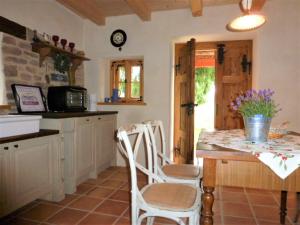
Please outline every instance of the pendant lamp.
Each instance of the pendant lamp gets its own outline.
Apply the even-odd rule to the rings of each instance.
[[[263,15],[251,12],[252,0],[242,0],[241,2],[241,6],[242,10],[244,13],[244,15],[238,17],[233,20],[226,26],[227,30],[234,32],[239,32],[248,31],[256,29],[260,27],[266,22],[266,18]]]

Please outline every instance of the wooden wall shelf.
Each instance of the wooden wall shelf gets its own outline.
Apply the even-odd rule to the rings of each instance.
[[[72,53],[72,52],[57,47],[48,43],[42,42],[35,42],[37,43],[32,43],[32,51],[39,53],[40,57],[39,64],[41,67],[46,57],[52,56],[57,53],[62,53],[70,57],[71,61],[71,64],[69,72],[69,83],[71,84],[75,84],[75,72],[79,66],[80,66],[83,61],[89,61],[90,59],[80,55]]]

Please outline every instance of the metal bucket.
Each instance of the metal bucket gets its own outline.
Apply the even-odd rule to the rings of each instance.
[[[245,128],[245,130],[246,140],[249,141],[256,143],[260,143],[265,142],[267,141],[270,127],[271,122],[271,118],[264,117],[263,115],[259,114],[258,114],[251,117],[243,117]]]

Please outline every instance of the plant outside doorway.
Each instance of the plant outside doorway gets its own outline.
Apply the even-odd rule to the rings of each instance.
[[[199,105],[195,108],[194,119],[195,123],[194,134],[194,138],[195,148],[200,134],[204,129],[209,131],[214,129],[215,125],[215,64],[215,53],[212,49],[211,51],[197,51],[196,55],[195,72],[195,103]]]

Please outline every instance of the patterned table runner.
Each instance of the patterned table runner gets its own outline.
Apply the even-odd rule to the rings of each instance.
[[[214,144],[223,147],[252,153],[254,155],[265,164],[271,168],[280,178],[284,179],[299,167],[300,161],[300,136],[293,135],[289,134],[284,135],[282,138],[276,139],[272,139],[265,143],[255,144],[245,140],[244,130],[238,129],[233,130],[226,130],[210,132],[203,132],[199,138],[199,142],[206,144]]]

